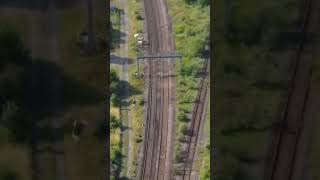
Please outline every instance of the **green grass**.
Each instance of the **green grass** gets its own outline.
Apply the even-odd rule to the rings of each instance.
[[[178,163],[180,158],[181,150],[181,144],[179,140],[184,136],[184,132],[187,127],[187,123],[191,120],[189,118],[193,109],[193,104],[197,96],[199,85],[199,78],[197,74],[202,67],[203,60],[199,58],[204,47],[205,43],[209,36],[209,7],[202,8],[196,5],[188,5],[185,1],[181,0],[176,1],[170,0],[168,1],[169,13],[172,18],[173,35],[174,35],[176,46],[176,50],[183,55],[182,63],[181,65],[180,61],[176,63],[176,70],[177,74],[176,81],[176,119],[175,123],[176,135],[176,142],[174,148],[174,162]],[[209,168],[207,162],[208,152],[199,154],[204,161],[203,167]],[[179,173],[175,169],[174,172]]]
[[[115,155],[119,152],[123,155],[126,155],[127,150],[126,148],[122,148],[121,139],[121,131],[118,127],[117,129],[112,130],[110,134],[110,147],[111,161],[116,161],[116,157],[117,159],[119,157]],[[112,47],[111,52],[117,54],[119,53],[119,46],[118,42],[120,38],[120,13],[111,13],[110,16],[110,21],[112,24],[113,30],[111,36],[111,41]],[[117,120],[121,121],[120,118],[120,111],[119,107],[114,106],[110,101],[110,114],[111,116],[115,116]],[[120,75],[119,74],[121,70],[121,65],[111,64],[109,69],[115,69],[118,75]],[[114,2],[111,2],[118,7],[118,1]],[[123,158],[121,160],[122,162],[119,163],[123,163]],[[113,176],[110,177],[114,178]]]
[[[120,32],[120,12],[114,12],[110,14],[110,20],[112,24],[112,26],[111,41],[112,47],[111,52],[115,52],[118,48],[119,50]]]
[[[136,99],[137,102],[136,105],[130,105],[130,110],[132,125],[132,136],[134,137],[132,154],[133,154],[133,162],[131,175],[134,176],[136,175],[136,166],[138,151],[140,147],[140,143],[138,141],[141,135],[141,127],[143,115],[142,109],[143,107],[139,102],[143,100],[143,79],[138,79],[134,76],[134,72],[137,71],[135,62],[134,64],[129,64],[129,71],[128,69],[129,77],[129,83],[132,88],[130,92],[130,99]],[[141,8],[140,2],[135,0],[129,0],[127,1],[129,24],[129,34],[128,36],[129,40],[128,44],[129,48],[129,58],[134,60],[136,55],[134,47],[135,41],[133,34],[142,29],[142,21],[137,19],[139,13]],[[111,19],[114,24],[113,26],[116,30],[120,29],[120,24],[118,23],[120,20],[120,16],[115,15],[111,15]],[[127,131],[126,130],[124,136],[125,138],[123,144],[122,154],[127,157],[128,147],[127,149],[128,141]],[[127,168],[127,162],[123,160],[123,166],[122,173],[125,173]],[[118,73],[121,69],[121,66],[112,64],[111,67],[117,69]],[[111,51],[117,54],[119,51],[119,47],[115,46],[117,47]],[[113,4],[117,6],[119,2],[113,2]],[[113,34],[115,38],[119,38],[117,34]],[[141,69],[143,69],[143,63],[141,63]],[[124,122],[125,126],[129,122]],[[116,39],[113,43],[117,43]],[[134,90],[135,92],[131,91]]]
[[[127,0],[129,24],[129,57],[136,57],[135,42],[136,44],[135,39],[133,35],[139,31],[141,31],[143,28],[143,21],[138,19],[138,15],[139,16],[142,9],[142,5],[141,0]]]
[[[127,169],[128,168],[127,165],[128,153],[129,137],[128,130],[124,130],[126,131],[123,131],[123,138],[124,136],[123,140],[122,153],[124,157],[123,161],[122,164],[123,162],[122,168],[123,166],[122,170],[122,174],[125,175],[126,175]],[[128,125],[128,113],[127,115],[126,110],[122,110],[122,116],[121,114],[122,123],[124,126]]]
[[[207,112],[205,120],[204,128],[203,132],[206,137],[204,145],[204,147],[201,147],[200,151],[199,152],[201,153],[199,153],[202,160],[201,162],[200,175],[200,179],[203,180],[210,180],[210,158],[214,158],[211,156],[210,155],[210,148],[207,147],[210,147],[210,114],[210,99],[209,99],[207,108]]]
[[[136,176],[137,174],[136,169],[136,165],[138,156],[138,152],[141,147],[141,142],[139,142],[140,136],[141,138],[143,115],[143,105],[139,103],[143,100],[143,89],[144,91],[143,79],[138,79],[133,75],[137,70],[136,66],[135,61],[129,65],[129,71],[128,69],[130,84],[134,90],[135,88],[139,93],[131,94],[131,98],[133,98],[136,100],[136,104],[130,107],[131,109],[132,133],[133,138],[134,136],[133,148],[133,152],[132,150],[133,155],[132,176]],[[143,25],[143,21],[136,19],[140,13],[142,6],[141,2],[138,0],[127,0],[128,7],[129,29],[129,44],[128,42],[129,50],[129,58],[135,59],[136,55],[135,48],[134,43],[135,45],[135,40],[133,35],[142,29]],[[142,73],[143,67],[143,62],[140,62],[140,69]]]
[[[138,149],[139,150],[141,144],[137,141],[142,135],[141,131],[142,133],[143,112],[143,105],[139,103],[143,100],[143,93],[142,93],[144,88],[143,85],[143,79],[138,79],[134,77],[134,73],[136,70],[136,66],[133,64],[129,66],[129,73],[130,85],[134,88],[142,92],[134,95],[131,95],[131,98],[133,98],[136,100],[136,104],[133,106],[131,105],[130,109],[132,125],[132,135],[134,138],[133,147],[133,163],[132,167],[133,172],[132,175],[135,176],[137,172],[136,171],[136,167],[135,163],[137,162]]]

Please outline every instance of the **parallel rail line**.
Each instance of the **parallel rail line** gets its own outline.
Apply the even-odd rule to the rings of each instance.
[[[201,125],[205,119],[205,115],[208,95],[209,78],[210,64],[210,59],[206,59],[205,64],[204,62],[203,72],[205,73],[201,80],[200,86],[197,97],[196,103],[193,112],[191,121],[191,125],[190,132],[188,138],[188,143],[186,151],[187,156],[184,163],[182,179],[185,180],[191,180],[192,175],[191,173],[193,170],[193,165],[197,147],[201,129]]]
[[[302,155],[299,151],[303,129],[304,118],[309,94],[310,81],[311,71],[306,60],[302,60],[302,54],[305,48],[305,42],[307,38],[308,28],[309,26],[312,9],[313,0],[304,0],[304,14],[302,14],[302,25],[300,31],[302,33],[302,37],[299,43],[296,58],[293,63],[293,70],[290,89],[284,114],[284,119],[278,130],[278,133],[275,140],[271,163],[271,170],[270,174],[266,174],[265,180],[292,180],[295,178],[295,174],[297,170],[297,158]]]
[[[170,180],[170,170],[166,166],[168,150],[168,144],[170,136],[169,127],[169,121],[174,119],[170,119],[169,112],[170,102],[175,99],[172,96],[172,82],[174,78],[173,74],[175,72],[172,66],[173,62],[167,59],[158,58],[160,59],[149,61],[151,60],[145,60],[145,71],[147,75],[145,76],[147,85],[147,95],[146,97],[147,107],[145,111],[145,120],[144,143],[142,151],[143,157],[142,155],[141,166],[138,172],[138,180]],[[161,25],[167,23],[167,13],[164,8],[163,0],[144,0],[144,6],[146,21],[146,28],[148,33],[149,47],[149,52],[153,54],[165,51],[170,51],[173,49],[168,33],[170,33],[169,29],[160,28]]]

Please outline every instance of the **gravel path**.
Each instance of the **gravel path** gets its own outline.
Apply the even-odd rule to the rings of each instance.
[[[120,0],[120,7],[123,11],[123,12],[120,17],[120,28],[121,34],[123,34],[120,38],[120,43],[121,41],[120,48],[120,56],[124,59],[122,62],[122,67],[120,73],[120,80],[124,81],[129,83],[128,62],[128,33],[129,35],[128,28],[128,13],[127,4],[125,0]],[[123,106],[121,112],[126,114],[122,117],[127,117],[126,121],[124,121],[128,123],[123,125],[128,127],[127,132],[128,130],[128,141],[127,148],[128,152],[126,152],[127,157],[126,160],[126,172],[124,172],[126,177],[131,178],[131,177],[133,158],[132,150],[133,150],[132,144],[134,140],[132,134],[132,122],[130,110],[130,105],[124,105],[124,108]],[[129,86],[128,88],[127,84],[124,88],[124,95],[125,99],[122,99],[126,102],[129,102],[130,98]]]

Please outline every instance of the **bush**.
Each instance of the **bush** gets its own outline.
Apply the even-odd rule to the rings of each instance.
[[[1,26],[0,29],[0,60],[1,58],[0,64],[0,68],[1,68],[7,63],[12,62],[10,63],[23,64],[28,58],[28,52],[23,45],[22,41],[18,34],[15,30],[10,27],[6,26]]]
[[[180,130],[183,135],[188,135],[189,133],[189,129],[187,125],[186,124],[182,124],[181,127],[181,129]]]
[[[119,119],[118,120],[115,116],[111,116],[110,119],[110,127],[111,131],[116,131],[114,130],[121,127],[121,123]]]
[[[201,6],[202,7],[208,6],[209,4],[209,0],[185,0],[186,3],[191,4],[197,4]]]
[[[142,99],[139,101],[139,105],[142,106],[143,106],[145,102],[144,103],[144,99]]]
[[[31,129],[34,119],[32,120],[26,118],[19,110],[17,105],[13,102],[7,102],[4,106],[3,104],[1,115],[0,122],[4,128],[5,127],[9,131],[7,135],[9,135],[10,133],[9,139],[14,141],[18,141],[20,142],[25,141],[29,138],[31,133]]]
[[[110,81],[113,82],[118,82],[119,80],[119,78],[117,74],[115,69],[110,69]]]
[[[140,143],[144,140],[142,138],[136,138],[136,143]]]
[[[187,115],[186,113],[180,112],[179,112],[178,116],[178,120],[182,122],[188,122],[190,120]]]
[[[121,166],[121,164],[122,160],[121,162],[122,156],[121,149],[120,145],[118,146],[112,146],[110,155],[111,163],[111,167],[115,170],[119,169]]]
[[[111,102],[113,106],[120,107],[121,101],[120,97],[115,94],[112,94],[111,97]]]
[[[201,68],[201,64],[199,63],[199,59],[195,59],[187,58],[183,60],[184,62],[182,66],[181,72],[179,73],[183,76],[191,76],[195,77]]]

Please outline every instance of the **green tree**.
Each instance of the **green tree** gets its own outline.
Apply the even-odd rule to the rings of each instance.
[[[15,102],[10,101],[3,105],[1,114],[0,123],[3,127],[5,127],[9,130],[10,134],[9,138],[14,141],[24,141],[28,139],[30,132],[32,124],[28,119],[24,117]]]
[[[119,119],[118,119],[114,116],[111,115],[110,122],[110,127],[111,131],[113,131],[117,128],[120,128],[121,124]]]
[[[119,78],[115,69],[110,69],[110,81],[113,82],[118,82],[119,80]]]
[[[120,105],[120,101],[121,101],[119,96],[115,95],[117,94],[112,93],[111,98],[111,102],[113,106],[115,106],[119,107]]]
[[[180,112],[179,112],[178,116],[178,120],[182,122],[188,122],[190,120],[187,115],[186,113]]]
[[[198,0],[198,4],[202,6],[203,7],[207,6],[211,3],[210,2],[209,0]]]
[[[0,64],[0,68],[1,68],[8,63],[12,63],[21,64],[25,63],[28,58],[28,53],[27,49],[24,48],[22,41],[17,32],[10,27],[5,25],[0,27],[0,60],[1,58]]]

